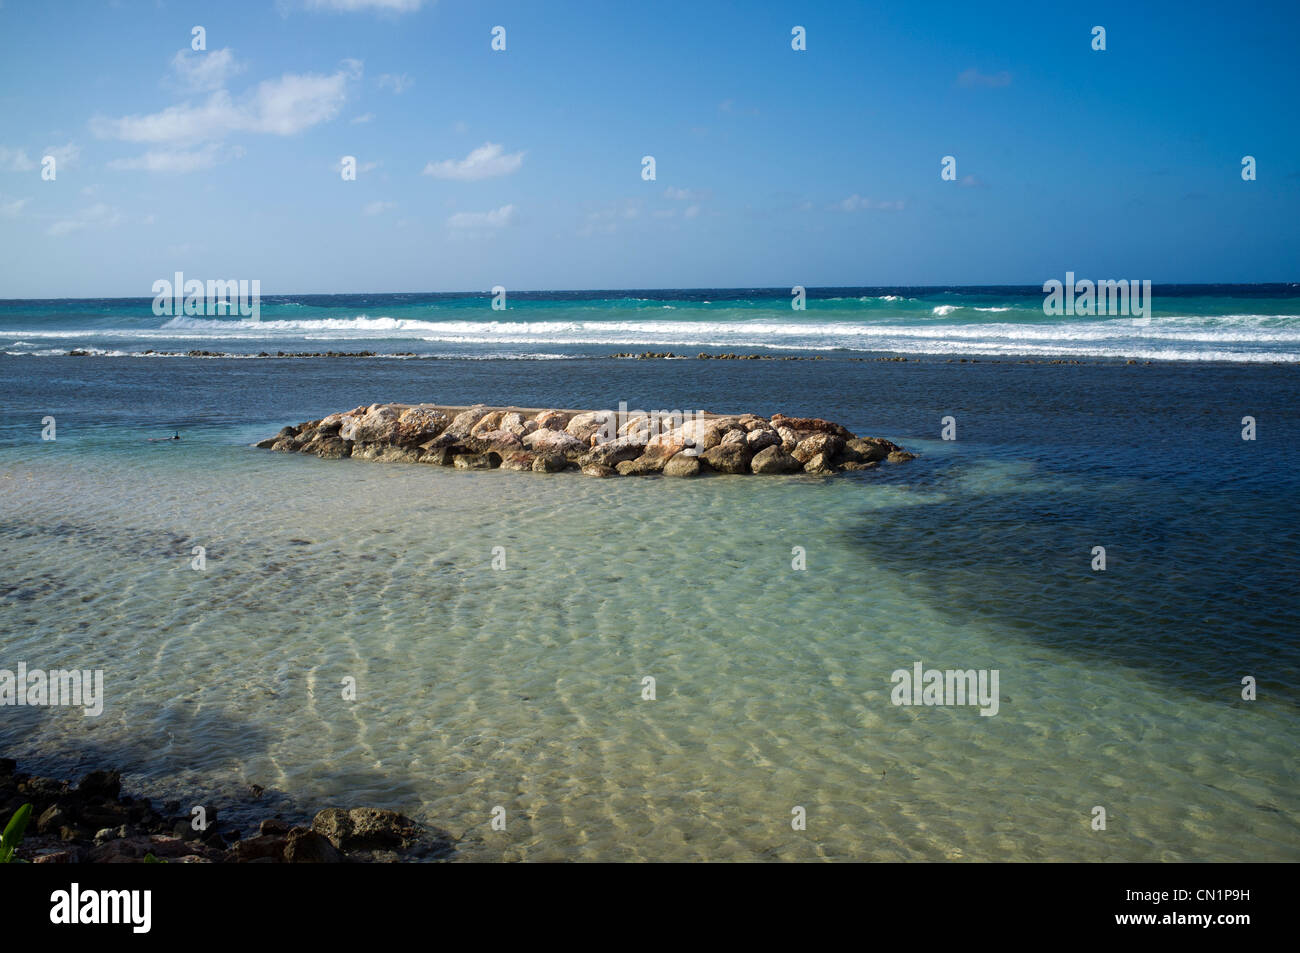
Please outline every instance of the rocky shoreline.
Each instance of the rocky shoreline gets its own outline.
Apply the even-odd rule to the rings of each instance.
[[[15,760],[0,758],[0,830],[23,804],[32,804],[29,824],[15,856],[29,863],[140,863],[157,861],[188,863],[385,863],[449,858],[456,847],[447,832],[427,829],[397,812],[373,808],[327,808],[316,813],[310,824],[293,824],[279,815],[261,820],[255,835],[243,836],[243,831],[220,823],[215,806],[205,805],[202,829],[196,828],[194,816],[183,814],[180,802],[173,801],[156,808],[149,799],[121,794],[121,777],[117,771],[93,771],[76,783],[19,773]]]
[[[701,411],[583,411],[508,407],[386,403],[368,405],[282,429],[277,435],[254,444],[259,448],[312,454],[321,458],[433,464],[467,470],[504,469],[551,473],[574,469],[593,477],[656,475],[690,477],[705,474],[830,474],[872,469],[883,462],[902,463],[916,456],[886,438],[857,436],[841,425],[819,418],[714,414]]]

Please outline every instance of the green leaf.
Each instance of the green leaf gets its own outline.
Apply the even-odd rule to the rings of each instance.
[[[0,863],[8,863],[12,861],[13,854],[17,846],[21,842],[29,822],[32,811],[32,804],[28,803],[21,806],[14,814],[0,836]]]

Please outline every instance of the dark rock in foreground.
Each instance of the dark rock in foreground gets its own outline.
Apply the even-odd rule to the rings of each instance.
[[[254,446],[286,452],[310,453],[325,459],[353,458],[376,461],[435,464],[464,470],[507,469],[550,473],[573,469],[595,477],[660,474],[679,477],[711,472],[727,474],[780,474],[801,472],[819,475],[874,468],[882,461],[899,464],[916,456],[884,438],[859,437],[840,425],[820,418],[774,415],[771,419],[751,414],[727,416],[700,412],[585,411],[399,404],[375,404],[289,427]]]
[[[279,817],[262,819],[256,835],[245,837],[225,824],[218,827],[216,806],[206,805],[206,829],[195,830],[192,816],[179,814],[180,802],[168,802],[157,811],[149,799],[122,795],[119,772],[92,771],[78,784],[19,773],[15,760],[0,757],[0,831],[22,804],[33,804],[31,821],[17,851],[18,859],[33,863],[144,863],[149,857],[171,863],[366,863],[449,858],[455,847],[447,832],[427,829],[395,811],[364,807],[348,809],[327,808],[317,813],[309,826],[293,825]]]

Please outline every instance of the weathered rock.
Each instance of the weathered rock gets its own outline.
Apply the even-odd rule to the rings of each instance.
[[[609,466],[594,462],[591,462],[581,465],[581,471],[584,475],[589,476],[602,478],[611,477],[619,475],[615,469]]]
[[[562,412],[555,410],[547,410],[536,415],[534,419],[537,423],[537,429],[561,430],[565,430],[569,422],[569,417]]]
[[[400,414],[394,430],[396,441],[405,444],[418,444],[435,438],[447,428],[451,421],[447,414],[430,408],[418,406],[407,409]]]
[[[454,450],[450,447],[433,447],[423,450],[416,462],[443,466],[452,466],[455,455]]]
[[[816,455],[821,454],[825,456],[828,462],[836,460],[843,451],[846,442],[840,437],[831,433],[819,432],[811,435],[800,441],[790,453],[799,461],[806,464]]]
[[[584,446],[589,446],[592,437],[598,434],[604,424],[610,418],[610,413],[605,411],[599,412],[587,412],[575,414],[568,422],[564,429]]]
[[[831,456],[826,453],[818,452],[803,464],[805,472],[816,475],[827,475],[837,473],[839,469],[834,462]]]
[[[83,777],[77,788],[77,793],[83,797],[96,797],[116,799],[120,796],[121,786],[120,772],[115,771],[92,771]]]
[[[516,435],[521,438],[526,434],[531,432],[522,414],[515,412],[510,412],[503,415],[499,425],[500,429]],[[536,426],[531,429],[538,429]]]
[[[756,453],[767,447],[776,446],[781,446],[782,440],[778,433],[770,427],[756,427],[749,430],[746,435],[746,442],[750,449]]]
[[[539,453],[533,461],[532,468],[533,472],[550,473],[560,472],[567,468],[568,460],[564,455],[552,453]]]
[[[888,463],[903,463],[915,459],[916,455],[908,451],[896,450],[890,452],[886,458]]]
[[[324,837],[337,848],[344,851],[359,849],[388,849],[404,847],[416,836],[415,825],[410,819],[393,811],[370,808],[355,808],[348,811],[336,808],[328,808],[315,815],[311,829]]]
[[[854,434],[842,426],[820,418],[808,418],[790,417],[778,413],[772,417],[770,422],[773,427],[778,429],[785,427],[795,431],[818,432],[832,434],[846,441],[854,438]]]
[[[282,862],[284,858],[284,851],[287,841],[287,834],[262,834],[240,840],[230,852],[230,859],[235,862],[244,863],[266,860],[274,862]]]
[[[599,444],[580,457],[577,462],[582,466],[594,464],[611,468],[622,461],[635,459],[643,454],[645,450],[645,443],[630,437],[625,437],[610,442]]]
[[[390,443],[396,435],[399,416],[398,410],[388,405],[377,405],[360,417],[348,417],[342,423],[338,434],[341,439],[351,440],[355,443]]]
[[[889,452],[898,448],[890,442],[872,438],[856,438],[846,442],[844,456],[847,461],[866,463],[885,459]]]
[[[547,428],[537,430],[526,435],[522,440],[523,446],[536,453],[543,454],[579,454],[586,451],[586,445],[564,430],[555,430]]]
[[[731,474],[740,474],[749,472],[749,466],[753,456],[752,452],[744,442],[728,444],[719,444],[704,452],[702,458],[709,468],[720,473]]]
[[[648,453],[631,460],[620,461],[615,468],[620,475],[646,475],[661,472],[670,458],[668,456],[652,453]]]
[[[723,435],[719,446],[739,445],[749,446],[748,439],[748,433],[742,429],[730,429]]]
[[[478,420],[470,430],[470,434],[475,435],[499,429],[500,422],[506,412],[501,410],[496,410],[488,413]]]
[[[296,827],[287,833],[283,855],[286,863],[340,863],[344,861],[344,855],[326,837],[312,829]]]
[[[849,460],[845,460],[840,465],[845,471],[855,471],[871,469],[875,469],[879,467],[879,463],[875,461],[864,462]]]
[[[466,470],[479,470],[492,469],[500,463],[500,457],[492,453],[475,453],[471,454],[456,454],[453,459],[454,468]]]
[[[776,444],[768,446],[758,452],[751,461],[751,470],[757,474],[778,474],[799,472],[803,470],[803,464]]]
[[[662,471],[665,476],[674,477],[691,477],[698,476],[702,469],[700,459],[697,455],[682,453],[678,453],[666,462]]]
[[[523,450],[523,444],[520,436],[505,430],[498,429],[490,431],[481,432],[476,435],[477,442],[483,448],[480,452],[490,449],[503,452]]]
[[[526,471],[533,469],[537,456],[527,451],[506,452],[502,456],[500,468],[505,470]]]

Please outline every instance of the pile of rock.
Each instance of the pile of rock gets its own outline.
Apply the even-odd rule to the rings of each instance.
[[[894,463],[915,459],[913,455],[885,438],[858,437],[842,426],[819,418],[743,415],[547,410],[389,403],[365,406],[282,429],[276,436],[256,443],[256,447],[312,454],[327,459],[350,458],[379,461],[437,464],[470,470],[499,468],[551,473],[575,468],[590,476],[642,475],[693,476],[708,472],[728,474],[827,474],[874,468],[882,461]]]
[[[307,824],[293,825],[281,817],[265,818],[253,836],[218,822],[216,807],[205,805],[203,829],[195,829],[193,816],[182,814],[180,802],[168,802],[158,811],[149,799],[122,795],[120,775],[115,771],[93,771],[75,785],[65,781],[18,773],[13,759],[0,759],[0,830],[22,804],[33,804],[31,819],[16,855],[30,863],[144,863],[149,856],[161,861],[189,863],[320,863],[392,862],[448,856],[455,848],[447,832],[425,829],[400,813],[370,807],[323,809]]]

